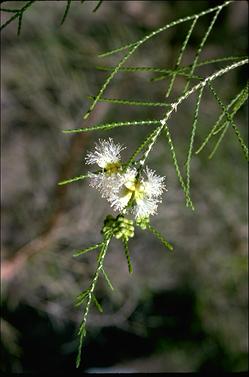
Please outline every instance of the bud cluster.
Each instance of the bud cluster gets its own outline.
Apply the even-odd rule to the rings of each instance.
[[[126,218],[122,215],[118,215],[115,219],[112,215],[108,215],[104,221],[104,225],[101,232],[105,235],[107,236],[112,235],[116,238],[118,239],[122,239],[126,241],[130,238],[134,237],[134,224],[133,220],[130,220]]]

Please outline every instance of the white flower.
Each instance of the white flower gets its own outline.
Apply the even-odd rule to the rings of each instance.
[[[111,204],[112,207],[116,210],[122,211],[128,204],[132,196],[133,192],[133,187],[135,182],[135,178],[137,173],[136,169],[133,169],[129,168],[123,173],[118,173],[115,177],[115,183],[113,187],[110,191],[107,199]]]
[[[113,208],[117,211],[121,212],[127,210],[133,213],[136,218],[141,218],[148,217],[155,214],[163,191],[166,190],[163,177],[158,176],[155,172],[147,167],[144,170],[144,177],[134,168],[123,169],[120,160],[120,153],[124,148],[119,144],[114,144],[110,137],[108,140],[99,140],[95,147],[95,151],[87,153],[86,160],[86,164],[96,164],[103,169],[98,173],[89,173],[90,179],[90,186],[95,188],[100,192],[102,197],[107,199]]]
[[[150,217],[148,216],[152,215],[156,214],[157,210],[157,206],[158,201],[154,199],[156,198],[151,199],[145,196],[145,197],[139,200],[133,208],[132,211],[135,216],[136,220],[138,218]]]
[[[107,170],[111,173],[116,171],[120,166],[120,157],[121,159],[120,152],[125,148],[123,147],[119,144],[114,144],[113,140],[114,139],[110,138],[107,140],[99,140],[99,144],[96,143],[95,147],[95,151],[91,152],[89,152],[86,156],[85,161],[86,159],[86,164],[96,164],[100,167]]]
[[[115,176],[117,174],[113,174],[111,175],[104,172],[101,172],[97,173],[89,173],[90,182],[90,186],[95,188],[100,192],[102,197],[104,198],[108,198],[110,194],[110,192],[114,186],[116,181]]]
[[[146,179],[142,178],[142,183],[144,190],[142,195],[136,199],[136,205],[132,208],[132,212],[133,212],[136,218],[141,218],[156,214],[157,212],[158,203],[161,202],[161,196],[163,192],[166,188],[164,182],[165,178],[160,176],[156,175],[154,171],[146,167],[145,169]]]
[[[157,175],[153,171],[146,167],[145,171],[146,179],[142,178],[137,179],[137,169],[129,169],[124,173],[118,173],[115,177],[114,185],[112,189],[106,197],[114,209],[120,211],[124,210],[128,204],[131,208],[131,212],[135,215],[136,218],[147,217],[156,213],[161,194],[166,189],[163,182],[164,178]]]
[[[162,194],[163,190],[166,190],[166,188],[164,184],[165,177],[161,177],[155,174],[155,172],[147,167],[146,166],[145,171],[147,178],[148,179],[144,181],[145,191],[147,196],[151,198],[151,197],[155,198],[160,196]]]
[[[113,139],[109,138],[108,140],[99,140],[99,143],[95,145],[95,149],[93,152],[89,152],[86,156],[86,164],[96,164],[103,169],[102,172],[96,173],[89,173],[90,181],[90,186],[95,188],[100,192],[102,197],[107,198],[110,196],[110,191],[111,193],[114,186],[115,188],[116,175],[121,169],[120,156],[120,152],[125,148],[118,144],[114,144]]]

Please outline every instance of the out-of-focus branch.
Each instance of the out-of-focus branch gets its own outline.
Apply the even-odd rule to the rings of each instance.
[[[40,235],[36,238],[32,240],[22,247],[15,253],[14,257],[9,260],[2,262],[1,275],[3,280],[11,280],[19,270],[32,255],[46,248],[55,238],[54,230],[56,227],[63,209],[68,188],[68,186],[59,187],[56,181],[55,185],[53,197],[54,208]],[[59,176],[58,181],[62,180],[69,176],[72,173],[77,157],[82,151],[87,140],[86,134],[84,137],[72,137],[68,150],[67,158],[63,162],[60,167],[58,176]]]
[[[65,207],[66,197],[69,187],[69,185],[62,186],[58,186],[57,183],[64,180],[73,175],[74,168],[78,160],[78,156],[83,152],[90,135],[80,134],[82,135],[74,135],[71,139],[67,154],[68,157],[63,161],[60,167],[58,177],[55,183],[54,193],[52,196],[51,203],[54,203],[54,207],[52,213],[40,234],[34,239],[30,241],[19,249],[16,252],[11,259],[2,261],[1,266],[1,274],[2,280],[8,281],[12,280],[29,259],[37,253],[46,249],[49,245],[55,241],[57,236],[56,232],[58,224]],[[109,109],[110,105],[106,104],[104,106],[100,105],[92,116],[91,122],[97,122],[105,116]]]
[[[20,34],[22,23],[23,16],[25,12],[29,8],[34,4],[36,0],[30,0],[25,3],[23,7],[17,9],[11,8],[0,8],[0,12],[8,13],[13,14],[12,16],[3,23],[2,23],[0,27],[1,32],[4,28],[17,19],[18,19],[18,22],[17,35],[21,35]],[[60,24],[62,25],[65,21],[68,15],[72,0],[67,0],[67,1],[62,19]],[[93,12],[96,12],[100,6],[103,1],[104,0],[99,0],[97,5],[93,10]]]
[[[31,1],[27,1],[22,8],[17,9],[1,8],[0,11],[2,12],[9,13],[13,13],[15,14],[11,17],[5,22],[0,26],[0,31],[13,21],[18,18],[18,27],[17,32],[18,36],[20,34],[22,21],[23,15],[28,8],[36,1],[34,0],[29,0]]]

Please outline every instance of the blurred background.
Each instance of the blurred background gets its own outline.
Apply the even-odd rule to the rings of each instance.
[[[89,106],[88,95],[96,95],[108,72],[96,70],[96,66],[117,64],[121,54],[99,59],[98,54],[134,41],[171,21],[206,9],[219,3],[211,1],[104,1],[96,13],[92,13],[97,1],[73,1],[64,24],[60,25],[66,2],[38,1],[24,15],[21,35],[16,37],[17,25],[14,21],[2,31],[2,78],[1,82],[2,136],[1,174],[2,182],[2,235],[1,256],[2,260],[1,325],[1,370],[11,372],[75,372],[75,361],[78,344],[77,332],[83,310],[74,306],[75,296],[87,288],[96,267],[96,251],[74,259],[73,252],[98,242],[101,238],[100,230],[105,216],[111,212],[108,204],[84,181],[58,187],[57,182],[86,172],[90,168],[84,165],[84,157],[98,139],[109,136],[128,147],[123,153],[124,159],[129,157],[154,126],[124,128],[71,135],[62,134],[62,130],[116,121],[138,119],[160,119],[164,109],[158,108],[121,106],[104,103],[98,105],[87,121],[82,119]],[[175,172],[166,139],[162,137],[150,155],[148,164],[166,178],[168,190],[152,223],[174,245],[175,253],[168,253],[152,234],[138,230],[129,244],[134,272],[129,276],[121,243],[116,240],[111,242],[105,264],[115,289],[112,293],[103,279],[98,280],[97,295],[105,310],[101,315],[92,307],[88,320],[87,333],[80,372],[176,372],[245,371],[248,367],[247,209],[247,166],[233,130],[229,129],[214,158],[209,160],[208,155],[217,139],[212,140],[203,152],[193,157],[191,168],[191,192],[196,211],[185,208],[184,197]],[[243,56],[247,54],[247,1],[236,1],[222,11],[208,39],[200,60],[229,56]],[[129,66],[173,67],[189,26],[186,22],[165,32],[143,45],[128,62]],[[153,73],[119,73],[108,88],[105,97],[158,101],[164,101],[169,80],[152,82]],[[178,110],[169,122],[181,169],[186,160],[196,96],[191,96]],[[199,146],[220,114],[220,107],[206,88],[201,106],[195,148]],[[213,85],[226,104],[245,86],[246,70],[241,67],[217,80]],[[194,29],[182,63],[191,64],[197,48],[212,18],[212,14],[201,18]],[[244,105],[234,118],[243,136],[247,138],[247,111]],[[184,78],[177,78],[169,101],[178,96],[185,84]],[[220,63],[196,70],[205,77],[228,63]],[[25,2],[12,2],[12,7],[20,7]]]

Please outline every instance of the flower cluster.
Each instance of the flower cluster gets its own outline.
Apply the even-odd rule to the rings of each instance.
[[[145,218],[156,213],[162,192],[166,189],[164,182],[164,178],[155,174],[155,172],[147,167],[142,172],[134,167],[126,167],[121,164],[121,157],[120,153],[124,148],[119,144],[115,144],[110,137],[108,140],[99,140],[99,144],[96,144],[94,151],[87,154],[86,159],[86,164],[97,164],[102,170],[96,173],[89,173],[90,179],[90,186],[95,188],[101,193],[102,197],[106,198],[113,208],[121,213],[131,212],[137,219]]]

